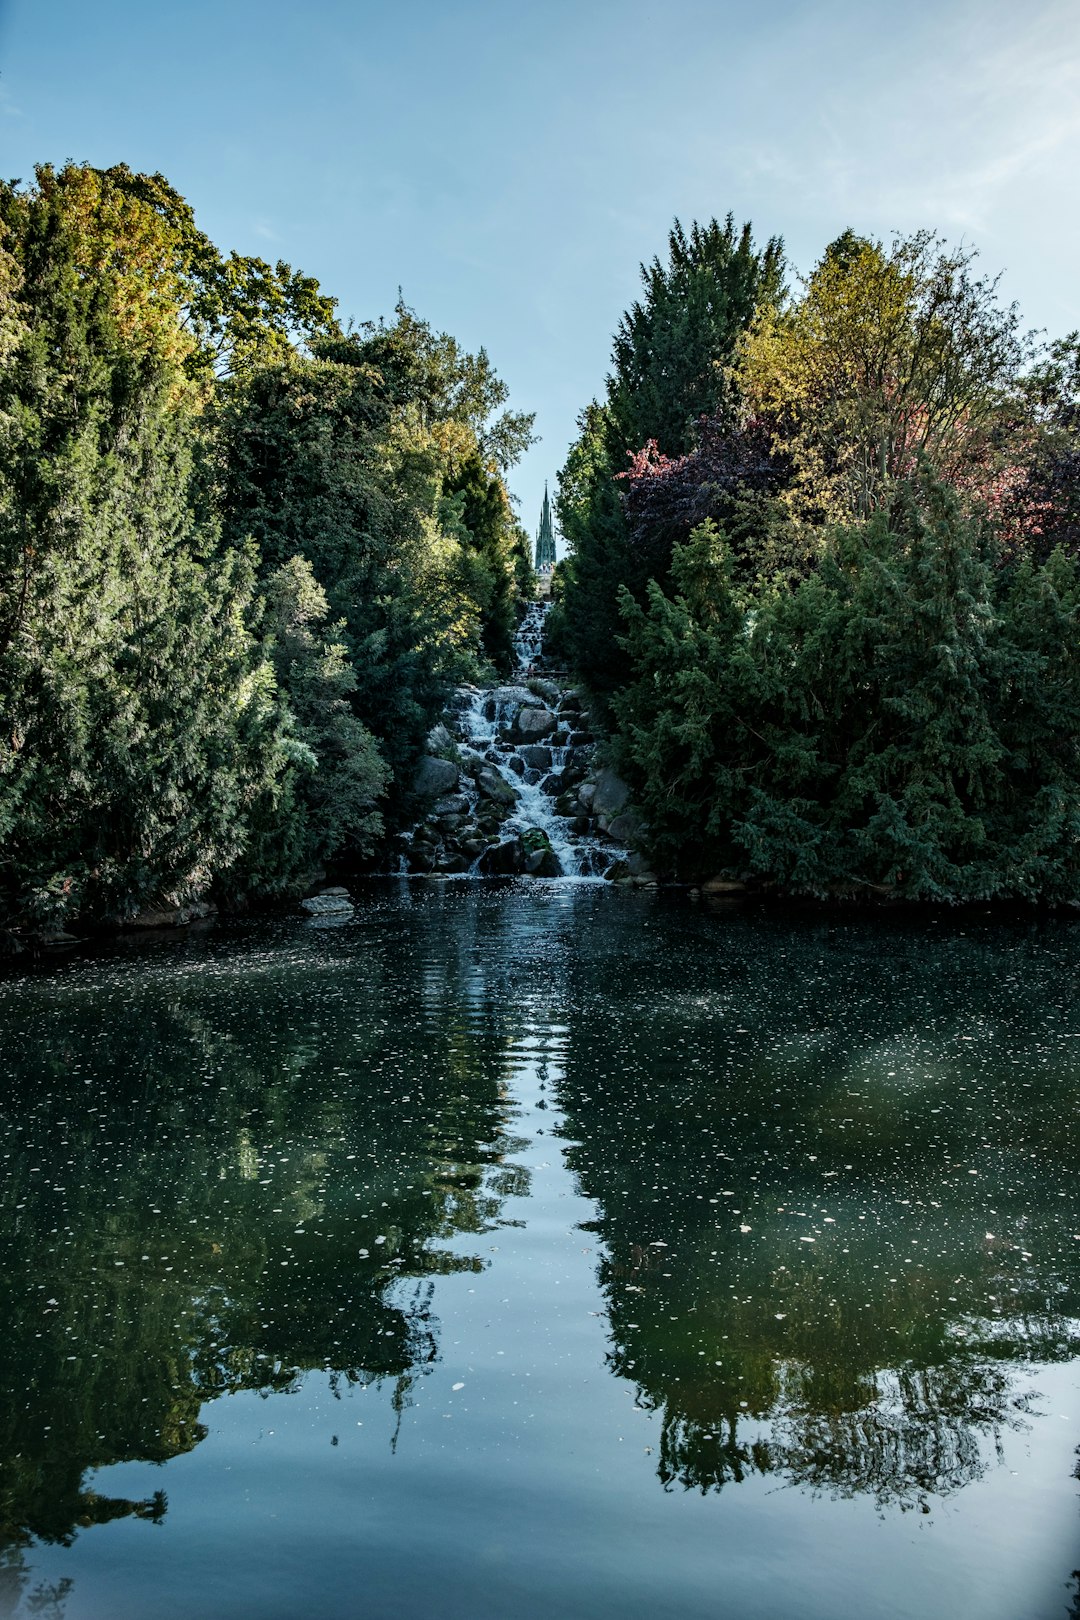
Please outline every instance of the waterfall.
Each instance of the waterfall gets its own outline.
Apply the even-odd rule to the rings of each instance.
[[[627,852],[597,825],[591,807],[594,740],[582,696],[544,666],[544,632],[549,602],[531,603],[514,638],[515,669],[510,683],[494,687],[459,687],[443,724],[430,739],[433,753],[442,745],[433,780],[447,776],[456,780],[431,807],[430,815],[405,838],[407,869],[456,876],[513,873],[585,881],[625,874]]]

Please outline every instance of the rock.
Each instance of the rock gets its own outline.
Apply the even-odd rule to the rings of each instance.
[[[551,847],[535,851],[525,859],[523,870],[526,874],[540,877],[549,878],[559,877],[563,875],[562,868],[557,857]]]
[[[438,823],[439,832],[445,837],[449,837],[457,833],[464,827],[467,817],[460,815],[448,815],[439,818]]]
[[[471,861],[476,859],[489,847],[487,839],[482,837],[462,839],[460,847],[463,853],[469,857]]]
[[[569,738],[569,745],[574,748],[581,748],[588,747],[596,741],[593,733],[582,730],[571,730]]]
[[[747,893],[747,886],[745,882],[728,878],[722,875],[717,875],[700,885],[702,893],[709,895],[734,895]]]
[[[521,746],[519,753],[525,765],[533,769],[550,770],[552,763],[552,755],[550,747],[538,744],[530,744]]]
[[[457,785],[459,777],[459,767],[453,761],[429,755],[422,759],[417,769],[413,783],[414,792],[423,797],[440,797],[452,791]]]
[[[596,781],[591,807],[594,814],[611,818],[618,815],[628,804],[630,796],[630,788],[612,768],[608,767],[601,771]]]
[[[561,696],[561,689],[556,682],[535,677],[529,680],[528,685],[529,691],[541,697],[551,704],[557,705]]]
[[[520,777],[524,776],[526,767],[524,761],[520,755],[513,755],[507,762],[507,768],[516,775]]]
[[[462,853],[451,853],[442,857],[436,862],[435,871],[441,874],[452,875],[463,873],[468,870],[470,862]]]
[[[486,875],[514,875],[522,869],[524,854],[521,839],[514,837],[489,848],[480,859],[479,870]]]
[[[124,930],[163,929],[183,927],[194,921],[203,919],[216,913],[216,907],[204,901],[193,901],[186,904],[145,909],[124,919],[120,925]]]
[[[480,794],[496,804],[511,806],[517,800],[517,792],[501,775],[498,770],[491,766],[485,766],[476,773],[476,784]]]
[[[515,721],[515,734],[526,741],[532,741],[548,735],[556,729],[556,717],[549,709],[541,707],[529,707],[520,709]]]
[[[440,755],[452,745],[452,737],[446,725],[440,722],[433,727],[427,736],[427,752],[432,755]]]
[[[302,900],[299,905],[310,915],[317,916],[352,913],[355,909],[346,890],[342,889],[329,890]]]
[[[430,813],[436,817],[465,814],[468,810],[469,806],[468,798],[462,794],[454,794],[445,797],[437,801],[431,808]]]
[[[625,860],[615,860],[604,871],[604,879],[610,881],[624,881],[630,877],[629,863]]]
[[[626,862],[630,876],[640,883],[657,882],[656,875],[651,868],[645,856],[639,852],[633,851],[628,857]]]
[[[592,814],[595,791],[595,783],[583,782],[579,789],[577,797],[577,804],[582,814]]]
[[[571,829],[576,835],[581,836],[588,834],[591,828],[591,817],[584,815],[577,815],[572,818],[571,823]]]
[[[640,815],[631,807],[608,819],[605,830],[613,840],[625,846],[632,846],[639,841],[645,829],[645,825]]]

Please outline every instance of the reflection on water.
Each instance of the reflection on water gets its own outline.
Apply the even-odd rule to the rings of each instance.
[[[656,1416],[655,1441],[642,1448],[657,1491],[721,1494],[756,1476],[833,1498],[868,1497],[879,1512],[922,1510],[1000,1466],[1001,1444],[1039,1409],[1040,1370],[1078,1355],[1080,1295],[1075,1176],[1080,1063],[1079,938],[1070,924],[898,926],[723,916],[683,900],[568,889],[489,892],[376,888],[357,922],[331,929],[292,924],[239,926],[178,944],[8,977],[0,986],[4,1174],[0,1195],[0,1535],[0,1612],[62,1614],[68,1577],[37,1583],[27,1553],[124,1517],[156,1522],[168,1544],[170,1470],[143,1496],[112,1495],[97,1477],[114,1463],[179,1459],[206,1438],[208,1402],[234,1391],[285,1396],[320,1378],[334,1400],[369,1385],[394,1413],[391,1443],[446,1346],[440,1279],[539,1262],[501,1257],[499,1233],[526,1233],[536,1202],[525,1150],[538,1144],[569,1167],[571,1195],[591,1201],[576,1240],[593,1299],[574,1297],[573,1312],[606,1318],[608,1377],[626,1381],[638,1411]],[[570,1301],[550,1323],[552,1359],[575,1366]],[[521,1116],[525,1077],[535,1089],[527,1130]]]
[[[713,993],[700,983],[657,997],[660,953],[638,952],[604,1028],[581,1029],[563,1086],[570,1163],[602,1212],[594,1227],[608,1250],[601,1272],[614,1330],[613,1370],[638,1384],[639,1398],[665,1414],[659,1471],[664,1483],[715,1490],[752,1472],[779,1472],[793,1482],[911,1508],[980,1476],[1005,1428],[1023,1426],[1031,1391],[1015,1364],[1064,1360],[1080,1352],[1076,1203],[1077,1007],[1069,932],[950,934],[939,942],[861,928],[734,928],[720,943]]]

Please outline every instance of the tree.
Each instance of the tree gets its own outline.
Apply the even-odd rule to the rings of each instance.
[[[888,508],[898,481],[911,479],[922,457],[974,503],[986,498],[1010,458],[1018,427],[1016,405],[1018,378],[1028,350],[1019,336],[1017,309],[998,305],[995,280],[974,278],[972,250],[946,248],[930,231],[895,240],[890,249],[847,231],[830,246],[794,302],[765,304],[741,343],[738,375],[747,410],[769,423],[775,450],[790,458],[792,474],[788,500],[794,516],[810,525],[860,518]]]
[[[757,250],[748,223],[737,234],[730,214],[722,227],[716,220],[685,230],[677,220],[670,234],[668,260],[641,266],[643,294],[624,315],[615,336],[605,400],[581,413],[578,437],[561,472],[556,502],[562,528],[573,555],[565,580],[565,636],[572,660],[603,708],[627,675],[625,658],[617,643],[619,590],[625,586],[640,602],[650,578],[667,580],[671,553],[661,543],[647,550],[630,539],[625,516],[625,477],[634,475],[634,457],[652,441],[661,457],[682,457],[696,445],[702,417],[728,428],[734,425],[737,399],[730,368],[737,342],[763,300],[778,300],[782,294],[783,252],[778,238]]]
[[[305,558],[336,622],[357,680],[349,698],[356,717],[373,734],[392,773],[390,812],[404,804],[417,758],[451,684],[478,675],[487,657],[506,668],[518,602],[531,586],[531,571],[520,569],[519,538],[504,481],[484,447],[492,416],[506,396],[485,355],[471,358],[401,305],[394,325],[370,326],[347,337],[314,341],[312,355],[254,365],[223,388],[219,423],[219,492],[227,538],[234,543],[253,535],[268,575],[298,556]],[[494,424],[511,436],[514,420],[527,439],[529,419],[509,419],[506,412]]]
[[[915,487],[900,486],[890,510],[829,534],[819,566],[792,591],[737,585],[729,547],[714,526],[706,524],[675,552],[673,596],[652,584],[648,611],[623,596],[635,679],[616,700],[622,756],[663,863],[690,874],[721,868],[756,876],[787,890],[821,895],[877,886],[912,899],[1071,898],[1080,892],[1080,757],[1074,740],[1080,727],[1076,567],[1059,553],[1039,570],[1028,562],[1014,581],[997,569],[983,529],[966,517],[954,492],[924,473]]]
[[[373,736],[352,711],[351,701],[358,679],[340,637],[344,624],[327,627],[328,602],[306,559],[296,555],[269,577],[265,584],[264,643],[286,712],[281,746],[288,762],[279,779],[268,785],[249,813],[250,835],[243,856],[230,877],[232,887],[268,895],[305,887],[326,860],[336,858],[364,859],[371,854],[384,828],[376,803],[386,791],[390,774]]]
[[[280,767],[271,675],[247,627],[255,580],[249,556],[221,550],[212,524],[201,523],[193,493],[198,453],[197,420],[178,400],[178,361],[171,345],[134,352],[116,327],[109,277],[84,274],[59,200],[46,192],[26,211],[20,248],[22,337],[3,376],[0,412],[11,425],[0,490],[0,830],[0,881],[5,909],[47,916],[124,913],[160,896],[181,899],[206,887],[244,846],[246,805]]]

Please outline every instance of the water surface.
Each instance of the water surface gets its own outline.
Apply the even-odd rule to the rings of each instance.
[[[685,899],[559,884],[512,888],[400,882],[371,887],[353,920],[235,924],[186,940],[111,952],[0,980],[0,1324],[0,1615],[86,1617],[509,1616],[969,1617],[1033,1620],[1077,1612],[1080,1269],[1076,1181],[1080,1053],[1080,933],[1069,923],[847,922],[734,915]]]

